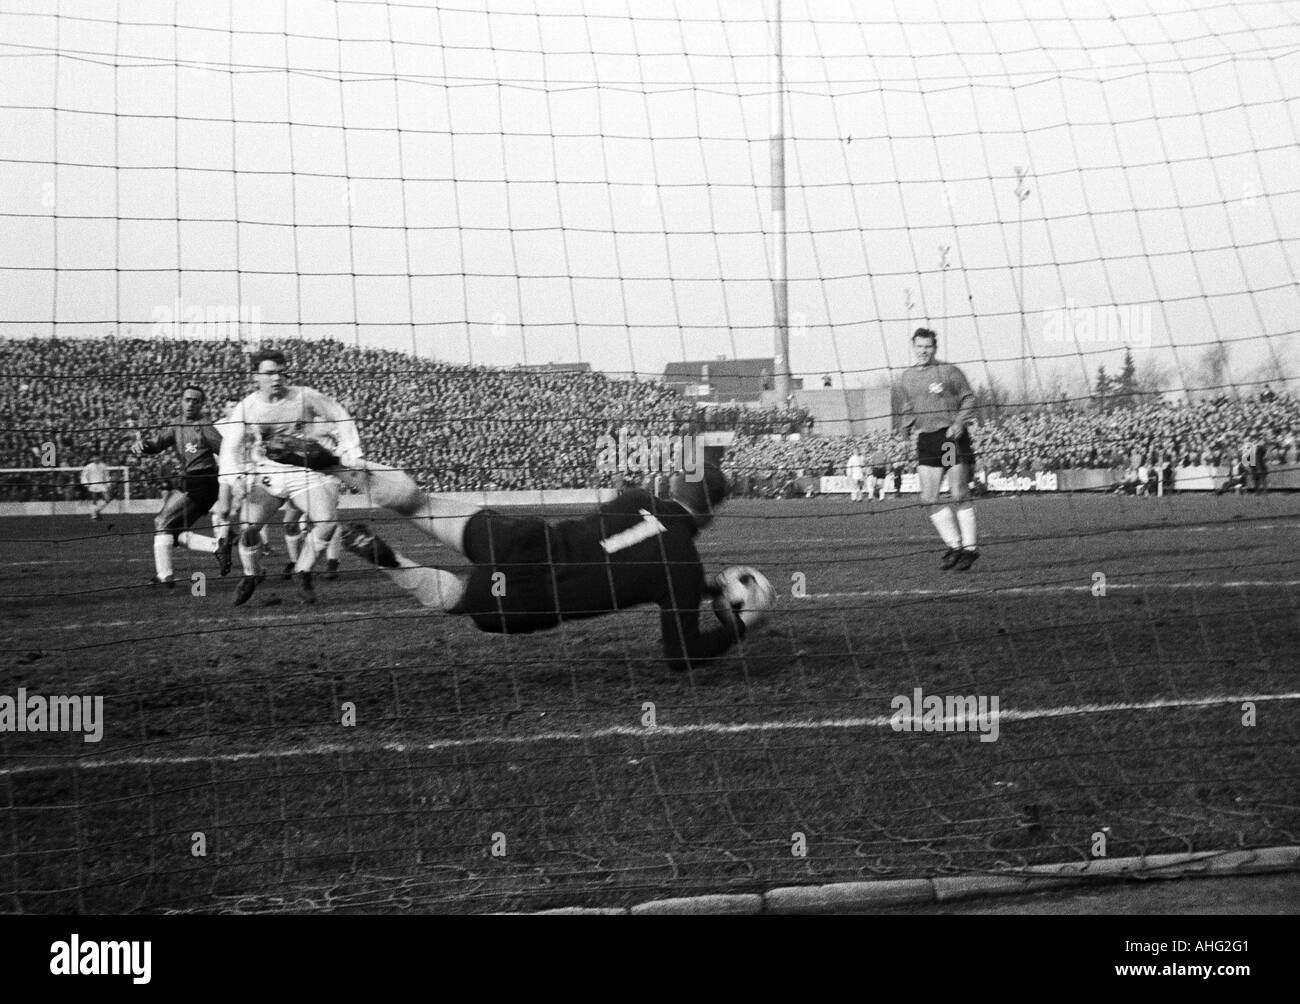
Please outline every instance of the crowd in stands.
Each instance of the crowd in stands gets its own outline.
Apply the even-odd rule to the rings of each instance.
[[[724,463],[741,493],[766,494],[795,478],[844,473],[845,461],[855,450],[893,470],[913,470],[913,443],[887,431],[858,437],[797,435],[812,425],[802,409],[700,405],[656,382],[614,378],[594,371],[507,369],[457,365],[329,341],[288,340],[278,345],[289,357],[291,379],[334,396],[357,418],[368,457],[406,469],[431,491],[606,487],[620,482],[619,474],[596,470],[599,437],[625,435],[681,436],[721,429],[739,433]],[[167,455],[129,459],[128,450],[138,431],[148,432],[177,418],[181,386],[193,382],[208,391],[208,415],[213,418],[251,391],[248,354],[264,346],[225,340],[105,338],[0,340],[0,468],[80,467],[95,453],[111,466],[130,466],[133,495],[154,498],[171,482],[175,460]],[[1135,469],[1144,466],[1226,466],[1249,438],[1262,442],[1270,467],[1296,464],[1300,400],[1270,391],[1263,395],[1173,406],[1159,402],[1109,410],[1064,407],[1007,413],[995,421],[977,422],[971,430],[982,470],[1017,475],[1072,468]],[[0,499],[45,497],[75,496],[76,474],[3,475]]]
[[[617,482],[617,474],[596,471],[597,442],[602,435],[684,435],[741,425],[749,434],[790,431],[806,424],[807,414],[797,409],[705,408],[656,382],[614,378],[595,371],[507,369],[454,365],[395,352],[357,348],[334,341],[288,340],[275,346],[287,352],[292,382],[312,386],[338,399],[358,421],[368,458],[405,468],[429,491],[603,487]],[[136,432],[164,425],[177,418],[181,386],[191,381],[207,390],[209,418],[252,390],[248,359],[257,346],[225,340],[105,338],[0,340],[0,468],[80,467],[96,452],[111,466],[131,464],[131,488],[136,497],[157,496],[170,481],[175,461],[168,455],[127,459]],[[5,475],[4,499],[35,497],[55,481],[75,497],[75,474]]]
[[[1008,414],[994,422],[973,423],[970,430],[981,470],[1017,476],[1075,468],[1134,470],[1145,467],[1227,467],[1240,454],[1247,439],[1261,444],[1268,467],[1296,466],[1300,428],[1300,399],[1270,392],[1266,396],[1198,402],[1178,406],[1157,402],[1108,411],[1061,407]],[[878,450],[889,466],[912,470],[913,443],[891,432],[866,435],[788,438],[752,437],[737,441],[727,456],[727,471],[733,479],[752,479],[760,484],[758,494],[772,494],[770,485],[808,476],[843,474],[846,459],[857,450],[867,459]]]

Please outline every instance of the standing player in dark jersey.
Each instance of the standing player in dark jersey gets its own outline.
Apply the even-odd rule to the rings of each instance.
[[[693,540],[728,494],[726,480],[717,468],[706,464],[701,482],[674,479],[671,498],[657,499],[642,489],[627,490],[589,516],[552,523],[536,516],[510,516],[429,495],[422,515],[411,520],[417,527],[475,562],[472,570],[423,567],[395,552],[363,525],[355,524],[344,534],[344,546],[372,564],[426,606],[469,616],[482,631],[519,634],[551,629],[563,621],[588,618],[649,602],[660,605],[664,656],[673,670],[685,670],[699,661],[720,656],[746,635],[747,627],[739,614],[723,607],[724,624],[701,631],[699,622],[701,600],[720,592],[714,580],[706,577]]]
[[[193,550],[216,555],[222,576],[231,568],[231,553],[228,541],[225,513],[213,514],[214,538],[192,533],[190,528],[198,518],[211,510],[218,499],[218,458],[222,438],[212,424],[200,421],[205,399],[204,390],[189,384],[182,391],[182,419],[153,439],[137,438],[130,449],[134,455],[157,454],[168,448],[174,449],[182,467],[181,490],[168,493],[155,520],[154,553],[156,574],[151,583],[174,587],[171,548],[179,544]]]
[[[956,365],[936,360],[937,336],[931,329],[918,328],[911,338],[917,365],[904,371],[901,381],[905,433],[917,432],[918,473],[922,502],[931,507],[930,519],[947,547],[940,568],[967,571],[978,557],[974,506],[969,497],[969,487],[975,456],[967,425],[973,416],[974,393],[962,371]],[[949,490],[956,508],[939,502],[944,472],[948,470]]]

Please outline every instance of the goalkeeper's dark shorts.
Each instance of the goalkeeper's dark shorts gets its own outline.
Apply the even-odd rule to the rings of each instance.
[[[495,633],[522,634],[552,628],[561,621],[554,596],[547,525],[540,517],[507,517],[484,508],[467,521],[463,543],[465,555],[474,563],[464,596],[449,613],[468,615],[481,630]]]
[[[941,467],[960,465],[975,465],[976,457],[968,429],[964,431],[956,440],[948,438],[946,428],[931,432],[918,434],[917,441],[918,466]]]

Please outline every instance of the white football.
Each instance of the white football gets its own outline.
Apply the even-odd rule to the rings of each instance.
[[[729,615],[739,616],[748,629],[756,628],[766,620],[768,611],[775,607],[776,593],[770,582],[763,573],[749,566],[729,566],[715,576],[714,581],[722,590],[711,599],[715,614],[725,624]]]

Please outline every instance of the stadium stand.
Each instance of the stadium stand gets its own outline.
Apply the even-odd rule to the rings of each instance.
[[[1007,415],[995,422],[977,423],[970,428],[982,469],[1016,475],[1073,468],[1100,469],[1137,467],[1144,463],[1169,461],[1176,467],[1226,467],[1249,436],[1264,440],[1269,468],[1292,467],[1297,463],[1297,442],[1300,438],[1300,399],[1274,394],[1271,400],[1243,399],[1176,406],[1153,402],[1126,409],[1095,411],[1074,407]],[[842,474],[845,461],[854,451],[884,450],[891,467],[900,463],[911,472],[911,444],[891,433],[878,433],[865,436],[777,439],[764,436],[739,437],[729,453],[724,469],[734,478],[753,477],[763,482],[800,475]]]
[[[896,434],[775,438],[806,429],[808,415],[800,409],[758,409],[736,404],[708,407],[685,399],[660,382],[611,378],[586,369],[493,368],[457,366],[389,351],[354,348],[334,341],[285,342],[296,380],[336,396],[359,420],[370,455],[409,470],[422,485],[433,491],[462,491],[606,487],[614,475],[595,472],[592,443],[604,433],[677,435],[718,430],[738,433],[724,466],[744,494],[768,494],[789,478],[839,473],[853,450],[883,450],[890,465],[912,471],[911,445]],[[186,381],[202,384],[215,408],[247,391],[246,345],[227,341],[108,339],[0,339],[0,372],[7,388],[0,405],[0,467],[39,467],[42,445],[52,442],[62,463],[79,464],[92,452],[121,457],[138,429],[169,419],[175,410],[175,390]],[[1295,466],[1300,435],[1300,399],[1271,394],[1187,404],[1148,403],[1106,411],[1067,407],[1012,414],[971,428],[982,467],[1012,475],[1072,468],[1121,468],[1168,460],[1176,467],[1227,465],[1248,435],[1264,440],[1270,467]],[[0,491],[6,502],[75,496],[75,484],[8,474]],[[142,458],[136,496],[156,495],[172,476],[168,456]]]
[[[289,356],[293,379],[336,397],[358,419],[369,456],[407,469],[429,491],[459,491],[606,487],[614,476],[595,471],[595,439],[606,433],[677,435],[723,429],[751,435],[798,430],[807,417],[797,409],[703,408],[656,382],[614,378],[582,368],[567,370],[457,366],[390,351],[360,349],[332,341],[292,341],[281,344]],[[83,463],[92,452],[122,458],[138,430],[172,419],[180,386],[191,381],[207,389],[210,417],[228,400],[248,393],[247,354],[254,347],[230,341],[106,339],[0,339],[0,375],[5,391],[0,406],[0,467],[40,467],[43,444],[53,443],[59,466]],[[23,502],[76,496],[73,482],[52,484],[53,478],[6,475],[0,499]],[[169,457],[140,458],[135,496],[157,495],[171,477]]]

